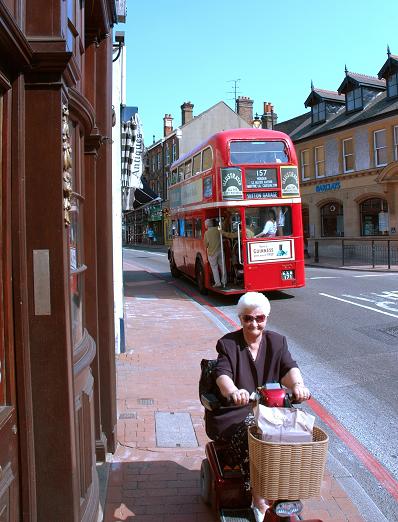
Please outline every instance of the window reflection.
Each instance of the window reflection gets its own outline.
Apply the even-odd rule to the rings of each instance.
[[[252,232],[254,237],[263,237],[263,238],[279,236],[287,236],[292,235],[292,220],[291,207],[285,205],[280,206],[269,206],[253,207],[245,209],[246,228],[249,228]]]

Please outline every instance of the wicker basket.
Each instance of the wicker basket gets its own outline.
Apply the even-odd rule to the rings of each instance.
[[[305,499],[315,496],[320,496],[320,489],[327,458],[328,444],[328,435],[317,427],[313,427],[313,441],[306,443],[273,443],[260,440],[254,436],[256,427],[250,427],[248,435],[250,464],[250,475],[252,490],[256,494],[270,500],[283,499],[288,500]]]

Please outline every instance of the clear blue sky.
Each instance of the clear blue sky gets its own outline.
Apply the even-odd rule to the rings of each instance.
[[[118,25],[114,30],[124,30],[126,34],[127,62],[127,105],[138,106],[144,130],[145,145],[151,145],[153,133],[158,140],[163,134],[163,117],[165,113],[172,113],[174,129],[181,124],[181,104],[185,101],[192,101],[195,116],[222,100],[234,108],[232,80],[238,79],[238,95],[248,96],[254,100],[254,113],[262,114],[264,101],[271,101],[280,122],[305,112],[304,102],[310,92],[311,79],[317,88],[337,90],[344,78],[344,67],[353,72],[376,76],[387,58],[386,49],[388,43],[392,54],[398,55],[398,0],[336,0],[327,2],[322,0],[244,0],[127,0],[127,23]]]

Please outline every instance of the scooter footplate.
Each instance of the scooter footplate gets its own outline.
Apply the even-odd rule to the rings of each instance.
[[[244,509],[221,509],[220,516],[220,522],[255,522],[254,512],[249,508]]]

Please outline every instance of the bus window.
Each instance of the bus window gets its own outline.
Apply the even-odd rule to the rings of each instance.
[[[184,179],[184,165],[182,165],[178,167],[178,177],[177,182],[183,181]]]
[[[195,232],[195,238],[202,238],[202,220],[199,218],[198,218],[194,220],[195,224],[194,234]]]
[[[171,179],[170,184],[173,185],[177,182],[178,175],[177,174],[177,169],[174,169],[171,174]]]
[[[193,161],[189,160],[184,164],[185,169],[184,167],[185,172],[184,179],[190,178],[192,174],[192,162]]]
[[[230,144],[230,160],[232,164],[240,165],[249,164],[264,164],[287,163],[289,159],[285,143],[282,141],[271,141],[267,142],[253,141],[232,141]]]
[[[181,219],[178,219],[178,235],[182,237],[184,237],[185,233],[185,221],[183,218],[179,218]]]
[[[250,227],[254,234],[257,235],[265,231],[265,237],[284,236],[288,236],[292,234],[292,228],[291,207],[284,205],[286,206],[275,206],[271,207],[267,206],[255,207],[248,208],[245,210],[246,228]]]
[[[192,219],[187,219],[185,222],[185,237],[193,237],[193,223]]]
[[[193,166],[192,175],[194,175],[200,172],[201,170],[201,152],[193,157]]]
[[[212,151],[211,147],[207,147],[204,151],[203,149],[202,158],[202,171],[204,171],[210,169],[212,166]]]

